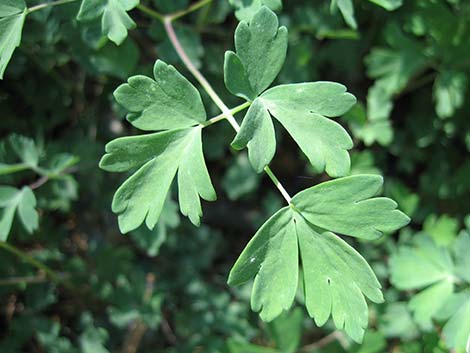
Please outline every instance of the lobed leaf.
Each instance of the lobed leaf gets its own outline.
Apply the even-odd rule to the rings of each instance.
[[[319,326],[323,326],[331,315],[338,329],[344,329],[355,341],[361,341],[367,322],[367,306],[363,295],[378,303],[383,300],[379,283],[366,261],[346,243],[331,232],[320,234],[317,228],[306,220],[303,215],[289,207],[285,207],[272,216],[260,229],[246,247],[230,272],[228,283],[233,286],[243,283],[254,277],[255,281],[253,286],[251,303],[253,310],[260,311],[261,318],[265,321],[270,321],[289,308],[293,303],[298,284],[298,266],[299,248],[302,266],[306,305],[309,314]]]
[[[35,208],[36,206],[36,199],[32,190],[26,186],[20,190],[10,186],[0,186],[0,208],[3,208],[0,214],[0,241],[6,241],[10,232],[15,214],[18,213],[19,218],[23,226],[28,233],[31,233],[38,228],[38,214]]]
[[[189,127],[202,122],[206,121],[206,113],[199,93],[195,87],[172,66],[167,64],[160,60],[157,60],[154,66],[154,80],[142,75],[130,77],[127,83],[121,85],[115,90],[114,95],[116,101],[129,111],[127,118],[134,126],[142,130],[162,130],[175,129]]]
[[[259,172],[270,162],[274,155],[276,142],[270,114],[274,116],[288,131],[308,158],[315,170],[320,172],[324,170],[331,176],[335,177],[347,175],[350,167],[350,160],[347,150],[353,147],[352,141],[348,134],[338,123],[326,118],[338,116],[346,112],[356,101],[343,85],[331,82],[314,82],[306,83],[282,85],[269,89],[253,102],[232,145],[236,149],[248,148],[250,160],[255,170]]]
[[[414,319],[425,331],[433,328],[432,320],[446,321],[442,331],[445,343],[448,347],[457,351],[464,350],[470,329],[470,294],[468,287],[470,280],[468,276],[468,253],[470,249],[470,237],[466,232],[462,232],[455,240],[451,248],[440,246],[423,232],[415,237],[411,245],[405,245],[400,247],[397,253],[393,254],[390,260],[391,281],[395,287],[402,289],[424,289],[412,297],[409,303],[409,308],[414,312]],[[465,288],[459,292],[454,293],[462,288],[463,283]]]
[[[239,285],[255,277],[252,293],[251,305],[254,311],[260,311],[261,318],[266,321],[272,320],[292,305],[298,285],[299,267],[299,253],[303,271],[303,286],[305,293],[305,302],[309,315],[314,318],[317,325],[323,326],[330,316],[338,329],[343,329],[354,341],[361,342],[368,320],[366,297],[375,302],[379,303],[383,301],[380,284],[364,258],[344,241],[330,231],[345,230],[346,234],[367,238],[376,238],[377,229],[389,231],[394,230],[408,223],[409,219],[399,211],[388,207],[392,201],[385,198],[369,198],[376,194],[382,183],[381,177],[365,175],[359,175],[354,177],[347,177],[324,183],[299,193],[292,200],[291,205],[278,211],[259,229],[243,251],[230,273],[228,281],[229,285]],[[355,209],[362,202],[371,202],[367,209],[363,208]]]
[[[355,175],[322,183],[301,192],[292,199],[292,203],[298,208],[308,221],[319,227],[343,234],[365,239],[377,239],[384,233],[390,233],[408,224],[411,219],[397,209],[397,203],[389,198],[379,197],[374,197],[381,189],[384,179],[378,175]]]
[[[122,232],[126,233],[139,227],[144,221],[149,229],[153,229],[159,218],[162,211],[163,205],[174,177],[178,171],[178,183],[180,207],[182,213],[188,216],[195,225],[199,225],[202,212],[199,196],[206,200],[214,200],[216,196],[206,167],[202,151],[201,127],[178,129],[139,136],[119,138],[107,144],[106,153],[100,162],[100,167],[108,171],[120,172],[138,168],[136,172],[124,182],[116,192],[113,199],[112,210],[118,214],[119,225]]]
[[[77,15],[77,20],[82,21],[90,21],[95,19],[101,17],[102,32],[112,41],[119,46],[127,36],[127,31],[136,27],[135,21],[126,13],[138,5],[139,0],[83,0],[81,4],[79,12]]]
[[[2,79],[7,66],[15,50],[20,44],[22,35],[22,31],[27,12],[27,8],[24,0],[2,0],[2,4],[0,4],[0,79]]]
[[[344,330],[355,342],[361,342],[368,323],[368,313],[367,306],[364,296],[377,303],[383,302],[381,286],[372,270],[364,258],[350,246],[336,235],[330,232],[319,233],[305,218],[299,215],[296,219],[296,223],[304,277],[305,303],[309,314],[315,321],[318,326],[323,326],[331,315],[336,327]]]
[[[414,240],[415,245],[411,247],[407,246],[400,247],[397,253],[390,258],[391,274],[391,281],[394,286],[403,290],[418,289],[443,280],[452,276],[452,260],[449,253],[444,248],[436,246],[431,238],[422,236]]]
[[[285,60],[287,48],[287,29],[279,26],[277,15],[264,5],[253,17],[249,22],[245,21],[240,22],[235,32],[235,43],[236,53],[230,51],[226,53],[224,67],[224,77],[225,83],[229,91],[233,94],[251,101],[255,99],[257,95],[264,91],[274,80],[278,74]]]
[[[332,0],[331,3],[331,8],[333,12],[338,7],[345,21],[348,25],[349,26],[354,29],[357,29],[357,23],[355,19],[354,12],[354,8],[352,0]]]
[[[260,317],[265,321],[270,321],[281,314],[283,310],[288,310],[293,303],[298,283],[298,244],[292,211],[287,206],[276,213],[260,228],[239,257],[231,271],[228,280],[228,285],[239,285],[254,277],[255,279],[252,291],[251,302],[252,309],[260,312]]]

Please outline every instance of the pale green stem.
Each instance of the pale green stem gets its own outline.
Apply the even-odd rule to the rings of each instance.
[[[211,125],[226,118],[225,114],[222,113],[200,124],[202,127],[206,127]],[[235,107],[231,109],[230,110],[231,114],[234,115],[239,112],[247,108],[251,105],[251,102],[246,101],[248,102],[246,102]]]
[[[231,111],[225,104],[202,74],[194,65],[184,50],[176,35],[176,34],[172,25],[172,18],[166,16],[164,22],[165,28],[169,38],[178,55],[187,68],[198,81],[213,101],[219,108],[222,112],[222,117],[219,119],[226,119],[237,133],[240,129],[240,126],[234,117]],[[274,174],[268,165],[264,169],[264,170],[285,199],[289,205],[291,201],[290,196]]]
[[[58,0],[56,1],[47,3],[43,3],[35,6],[33,6],[27,9],[27,13],[31,13],[48,7],[56,6],[65,4],[77,1],[78,0]]]
[[[265,166],[264,169],[264,170],[278,189],[288,204],[290,204],[292,199],[283,186],[272,171],[269,166]]]

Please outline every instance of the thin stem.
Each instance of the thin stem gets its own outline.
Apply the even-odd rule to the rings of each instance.
[[[264,169],[264,170],[266,173],[270,178],[282,195],[287,202],[289,204],[290,204],[292,199],[288,193],[272,171],[269,166],[265,166]]]
[[[43,175],[45,176],[42,176],[34,182],[29,185],[29,187],[33,190],[37,189],[38,188],[48,182],[49,178],[49,176],[47,175]]]
[[[77,1],[78,0],[58,0],[56,1],[47,3],[43,3],[35,6],[33,6],[27,9],[27,12],[28,14],[36,11],[41,10],[45,8],[50,7],[61,5]]]
[[[188,7],[187,9],[176,12],[166,16],[169,18],[173,21],[182,17],[197,10],[206,5],[212,2],[212,0],[201,0],[197,2]]]
[[[164,25],[167,32],[168,36],[174,47],[178,55],[186,66],[187,68],[198,81],[214,102],[219,108],[225,116],[236,132],[238,132],[240,128],[238,124],[228,108],[214,90],[210,84],[197,68],[194,65],[190,59],[187,55],[177,37],[172,24],[172,17],[165,17]]]
[[[42,271],[54,282],[58,284],[64,281],[60,277],[56,272],[46,265],[37,260],[14,246],[4,241],[0,241],[0,247],[9,252],[15,255],[24,261],[32,265]]]
[[[316,349],[320,349],[328,345],[333,342],[333,341],[338,340],[340,344],[343,348],[347,348],[347,346],[344,342],[344,336],[343,338],[341,332],[337,331],[335,331],[315,342],[305,346],[301,348],[301,352],[309,352]]]
[[[225,114],[222,113],[200,124],[202,127],[206,127],[225,119],[226,118]],[[234,115],[239,112],[245,109],[251,105],[251,102],[246,101],[248,102],[246,102],[235,107],[231,109],[230,110],[231,114]]]
[[[142,4],[140,4],[135,7],[144,13],[162,22],[164,22],[164,15],[163,15],[156,11]]]
[[[188,69],[201,85],[213,101],[219,108],[222,112],[222,117],[215,117],[218,119],[226,119],[237,133],[240,129],[240,126],[234,117],[231,111],[225,104],[199,70],[193,64],[180,43],[172,25],[172,17],[165,16],[164,25],[169,38],[178,55]],[[288,204],[292,201],[290,196],[269,167],[268,165],[264,169]]]

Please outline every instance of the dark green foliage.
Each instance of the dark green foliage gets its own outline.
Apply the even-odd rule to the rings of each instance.
[[[353,1],[203,0],[201,7],[172,22],[185,51],[230,108],[251,100],[249,112],[235,115],[242,128],[237,136],[224,121],[203,129],[199,127],[220,112],[176,54],[161,22],[142,11],[135,0],[77,0],[29,12],[34,6],[53,1],[1,0],[0,5],[0,277],[0,353],[28,352],[81,353],[136,352],[285,353],[464,353],[470,333],[470,223],[468,204],[470,197],[470,113],[469,92],[470,2],[463,0],[385,0]],[[177,14],[195,3],[187,0],[139,2],[164,14]],[[261,171],[268,163],[292,196],[295,207],[288,207]],[[107,143],[107,153],[100,165],[123,174],[111,174],[97,168]],[[117,189],[113,209],[119,214],[122,233],[110,206]],[[272,322],[263,323],[250,307]],[[170,80],[173,91],[158,88]],[[140,190],[144,203],[128,190]],[[409,220],[398,209],[412,218],[409,226],[396,233]],[[294,94],[299,87],[309,94]]]

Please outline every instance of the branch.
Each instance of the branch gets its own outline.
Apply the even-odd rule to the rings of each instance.
[[[218,107],[221,110],[224,117],[236,132],[240,131],[240,127],[229,108],[225,104],[215,91],[207,80],[195,66],[190,59],[179,41],[172,24],[173,18],[171,17],[165,16],[164,23],[165,29],[170,40],[178,55],[192,75],[194,76],[213,101]],[[265,166],[264,170],[284,198],[289,205],[291,201],[290,196],[271,170],[269,166]]]

